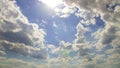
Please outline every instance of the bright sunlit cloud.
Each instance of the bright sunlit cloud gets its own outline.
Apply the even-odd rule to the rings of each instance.
[[[62,0],[38,0],[45,4],[51,8],[53,8],[53,9],[59,5],[63,3]]]

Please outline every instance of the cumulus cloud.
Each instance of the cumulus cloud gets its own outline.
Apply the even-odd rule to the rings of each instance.
[[[71,43],[63,41],[62,40],[59,44],[59,47],[56,47],[56,48],[52,50],[52,54],[56,55],[58,57],[55,57],[59,60],[59,58],[63,59],[64,61],[64,59],[68,61],[69,62],[73,62],[78,60],[78,59],[82,60],[80,59],[84,60],[83,59],[87,61],[91,60],[93,58],[90,58],[90,56],[89,52],[90,54],[89,50],[90,48],[86,45],[88,44],[82,43],[84,44],[80,43],[76,44],[77,43]],[[74,62],[77,63],[79,62]],[[63,61],[61,61],[61,62],[62,62]],[[60,61],[59,61],[59,62],[60,62]]]
[[[65,1],[68,5],[72,5],[71,4],[77,7],[78,7],[80,12],[76,14],[78,15],[76,16],[79,16],[83,18],[84,20],[88,20],[86,21],[82,22],[86,24],[83,25],[89,25],[85,23],[87,22],[91,22],[91,19],[94,23],[95,21],[95,17],[100,16],[101,18],[105,23],[105,27],[98,31],[95,32],[97,32],[96,34],[99,38],[98,37],[99,41],[98,41],[102,46],[105,45],[112,44],[112,46],[113,46],[117,45],[113,42],[115,42],[119,43],[117,42],[119,39],[119,34],[118,36],[119,30],[120,30],[118,25],[119,25],[120,20],[118,19],[120,18],[119,14],[119,10],[118,10],[120,6],[119,3],[120,5],[120,1],[118,0],[112,0],[114,1],[108,0],[103,1],[97,0],[89,0],[91,1],[85,0],[65,0]],[[80,30],[82,29],[77,29]],[[99,46],[98,44],[97,46]]]
[[[86,40],[84,35],[88,30],[89,29],[85,28],[83,24],[79,23],[76,28],[77,29],[76,40],[75,38],[75,43],[85,43]]]
[[[46,59],[47,58],[47,54],[46,50],[47,51],[44,46],[44,40],[45,32],[41,29],[40,29],[38,25],[34,23],[30,23],[26,17],[22,14],[18,6],[17,6],[15,1],[3,0],[5,1],[0,1],[0,50],[4,50],[5,52],[8,51],[14,52],[22,55],[29,56],[42,59]],[[38,46],[38,48],[35,47]],[[1,53],[2,55],[2,52]]]
[[[5,55],[5,52],[8,51],[20,54],[21,55],[28,56],[41,59],[45,59],[48,58],[48,53],[55,55],[57,55],[57,57],[52,59],[50,57],[48,60],[49,62],[39,66],[35,65],[30,63],[30,64],[26,62],[13,59],[0,59],[0,64],[1,68],[7,68],[15,65],[18,67],[20,66],[17,64],[24,65],[23,67],[28,68],[32,67],[37,68],[42,66],[46,68],[53,68],[53,67],[57,68],[63,66],[62,68],[74,68],[72,67],[79,68],[79,67],[86,68],[119,68],[120,66],[120,61],[119,63],[120,57],[120,51],[119,46],[120,48],[120,41],[119,43],[120,37],[120,26],[119,28],[120,16],[119,12],[120,7],[119,5],[120,1],[118,0],[103,0],[105,1],[97,0],[64,0],[65,4],[71,5],[78,8],[79,9],[77,13],[76,12],[76,16],[81,17],[84,19],[77,25],[76,30],[77,28],[76,38],[72,43],[61,41],[59,45],[61,46],[57,47],[56,48],[53,44],[47,46],[47,49],[44,45],[44,41],[45,32],[41,29],[39,29],[38,25],[33,23],[29,23],[27,19],[21,12],[15,3],[15,1],[3,0],[5,1],[0,1],[0,55]],[[96,24],[95,21],[95,17],[99,16],[105,23],[105,27],[99,29],[92,34],[95,41],[94,40],[92,45],[94,46],[92,50],[91,46],[91,43],[88,42],[85,37],[85,33],[90,30],[86,27],[91,24]],[[63,15],[67,14],[67,17],[68,15],[74,12],[73,8],[69,8],[65,7],[62,9],[59,8],[55,11],[59,13],[57,14]],[[99,52],[98,53],[98,49],[103,49],[108,46],[113,46],[105,51]],[[12,61],[13,65],[5,64],[4,63]],[[72,56],[73,54],[74,52],[74,56]],[[24,66],[28,65],[28,67]]]
[[[120,38],[119,39],[120,36],[116,33],[118,33],[120,29],[116,26],[114,25],[105,25],[107,26],[103,29],[100,29],[93,34],[95,37],[95,38],[99,39],[98,42],[97,44],[96,42],[97,48],[100,47],[104,47],[104,45],[112,45],[114,48],[119,47],[119,42],[118,41]]]
[[[99,17],[98,16],[105,22],[105,26],[103,28],[99,28],[98,30],[91,34],[95,40],[96,41],[92,41],[93,49],[95,45],[95,49],[97,49],[93,51],[97,53],[94,55],[90,56],[92,53],[86,52],[86,53],[89,53],[89,57],[91,57],[92,62],[92,64],[94,60],[96,61],[103,62],[103,65],[102,63],[95,66],[95,67],[99,68],[104,66],[106,67],[110,67],[110,68],[112,67],[119,68],[119,62],[119,61],[115,60],[119,58],[115,57],[114,59],[109,60],[108,59],[107,55],[105,54],[104,54],[104,50],[101,49],[104,49],[109,50],[111,52],[112,50],[112,55],[110,52],[109,54],[110,56],[114,56],[114,54],[116,55],[117,53],[117,56],[120,55],[119,50],[118,48],[120,47],[119,43],[120,37],[119,32],[120,34],[120,27],[118,26],[120,21],[119,18],[120,20],[119,10],[120,4],[119,6],[120,2],[119,0],[103,0],[105,1],[97,0],[88,0],[90,1],[86,0],[64,0],[65,3],[69,5],[73,5],[77,7],[79,9],[77,13],[75,14],[79,17],[83,18],[82,22],[80,22],[77,26],[77,32],[75,41],[80,45],[85,44],[85,43],[90,44],[88,43],[90,42],[85,40],[85,36],[84,34],[90,29],[85,29],[90,26],[87,26],[92,24],[94,25],[96,24],[95,19],[95,17]],[[98,49],[103,51],[100,52],[103,52],[103,55],[102,57],[98,55],[97,54],[98,53],[102,54],[98,51]],[[97,60],[99,59],[101,59],[99,58],[104,59],[109,61],[108,62]],[[115,61],[118,62],[118,65],[117,63],[115,64],[111,61]],[[84,52],[86,51],[83,51],[85,50],[80,49],[80,50]],[[86,46],[85,46],[86,48],[88,47]],[[102,58],[103,56],[105,57],[103,58]],[[106,59],[104,58],[106,57],[107,57]],[[110,62],[112,63],[107,63]],[[114,65],[109,65],[112,64]],[[83,54],[81,53],[79,53],[81,54]],[[85,53],[83,53],[84,55]],[[94,68],[93,66],[92,68]],[[85,26],[87,27],[84,27]],[[98,56],[98,59],[97,58]]]
[[[38,25],[33,23],[29,23],[29,22],[25,16],[23,15],[22,14],[19,8],[11,1],[10,2],[7,0],[3,1],[1,1],[1,9],[0,16],[1,14],[0,22],[1,20],[0,27],[1,25],[0,30],[1,38],[9,41],[12,40],[12,42],[19,42],[24,43],[30,45],[35,45],[40,44],[41,46],[44,41],[44,37],[45,33],[43,30],[39,29]],[[5,3],[9,3],[7,4],[5,6]],[[12,37],[13,39],[13,40],[11,39]],[[8,34],[10,35],[7,35]]]
[[[1,50],[6,51],[4,52],[8,51],[16,53],[21,55],[28,56],[40,59],[46,59],[48,57],[47,54],[47,50],[44,48],[38,48],[30,46],[20,43],[15,43],[3,40],[4,41],[0,41],[0,46]]]
[[[27,68],[25,67],[30,68],[34,68],[32,67],[37,68],[60,68],[58,67],[67,68],[75,68],[73,67],[77,68],[81,68],[79,67],[84,68],[102,68],[100,67],[105,68],[111,68],[115,67],[113,68],[118,68],[120,67],[119,62],[120,64],[120,61],[116,61],[116,60],[120,60],[120,55],[118,54],[113,55],[115,56],[110,56],[109,59],[108,58],[105,62],[102,58],[105,56],[103,55],[99,55],[96,57],[95,57],[93,61],[87,61],[84,59],[76,59],[75,62],[71,63],[69,59],[73,59],[71,58],[66,58],[68,59],[64,58],[66,59],[62,58],[59,58],[49,59],[49,62],[44,62],[44,60],[40,62],[43,62],[38,64],[33,61],[34,62],[30,62],[23,60],[19,59],[15,59],[11,58],[0,57],[0,67],[3,68],[8,68],[6,67],[13,68],[20,68],[18,67],[22,68],[20,67]]]

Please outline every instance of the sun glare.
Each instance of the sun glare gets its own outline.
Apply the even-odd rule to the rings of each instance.
[[[41,2],[45,4],[51,8],[54,8],[61,4],[62,4],[62,0],[40,0]]]

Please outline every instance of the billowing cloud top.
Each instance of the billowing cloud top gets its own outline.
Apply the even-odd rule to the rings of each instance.
[[[46,58],[46,57],[46,54],[42,54],[42,53],[46,53],[47,52],[43,52],[46,51],[44,48],[44,40],[45,33],[41,28],[40,30],[38,25],[34,23],[30,23],[27,19],[21,12],[19,8],[20,7],[16,7],[18,6],[14,4],[17,2],[13,1],[5,0],[4,1],[0,1],[0,50],[3,50],[3,51],[7,52],[8,50],[14,52],[24,55],[28,55],[38,58]],[[35,48],[35,46],[39,46],[41,48]],[[1,51],[1,55],[3,52]],[[44,49],[44,51],[42,50]],[[40,52],[41,50],[42,52]],[[44,57],[43,55],[44,55],[45,55]]]

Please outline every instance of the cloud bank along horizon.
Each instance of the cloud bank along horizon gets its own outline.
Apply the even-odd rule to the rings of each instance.
[[[120,37],[120,26],[119,28],[120,22],[120,0],[103,0],[105,1],[97,0],[65,0],[61,0],[59,4],[58,2],[60,1],[52,0],[50,2],[54,1],[55,5],[51,5],[48,1],[43,2],[42,0],[30,0],[32,1],[24,0],[1,0],[0,3],[0,68],[22,68],[20,67],[27,68],[61,68],[59,67],[66,68],[102,68],[100,67],[107,68],[120,68],[120,41],[119,43]]]

